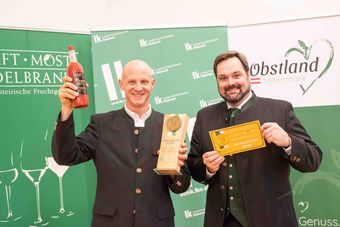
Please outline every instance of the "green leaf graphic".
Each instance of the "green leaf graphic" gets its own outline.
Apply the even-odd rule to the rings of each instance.
[[[300,46],[303,50],[303,53],[302,53],[306,60],[309,60],[309,56],[308,51],[309,48],[307,47],[303,41],[299,40],[298,41],[298,42]]]
[[[288,56],[290,53],[295,51],[300,53],[304,56],[305,55],[303,51],[298,48],[294,48],[296,47],[288,49],[286,53],[285,52],[285,57],[289,57]]]

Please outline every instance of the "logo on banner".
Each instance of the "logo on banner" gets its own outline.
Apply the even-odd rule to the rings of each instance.
[[[192,181],[188,190],[184,192],[179,194],[181,196],[179,197],[184,197],[192,195],[198,193],[205,193],[208,189],[208,185],[204,185],[196,183],[195,184],[194,182],[195,186],[193,186]],[[189,124],[191,119],[192,125],[192,129],[195,122],[196,118],[192,118],[189,120]],[[191,129],[190,135],[189,137],[191,138],[192,131]]]
[[[200,107],[203,108],[217,103],[221,101],[221,98],[217,98],[215,99],[210,100],[200,99],[199,101]]]
[[[115,39],[118,35],[121,35],[126,33],[129,31],[121,31],[119,32],[115,32],[111,34],[101,36],[97,34],[93,35],[93,40],[95,44],[101,43],[104,42]]]
[[[101,65],[101,67],[107,92],[109,97],[109,99],[112,105],[118,104],[124,102],[125,97],[125,93],[119,89],[117,92],[116,85],[116,83],[118,87],[118,82],[122,75],[123,67],[123,66],[120,60],[113,62],[113,67],[115,72],[115,76],[112,75],[110,64],[105,64]]]
[[[250,68],[251,82],[253,84],[280,84],[297,83],[302,91],[302,95],[305,95],[312,86],[316,84],[318,80],[326,75],[333,61],[334,55],[334,49],[330,41],[326,39],[320,39],[315,41],[309,46],[299,39],[298,43],[299,43],[298,47],[292,47],[287,50],[284,55],[284,59],[280,62],[271,63],[263,61],[259,63],[252,64]]]
[[[186,219],[192,218],[198,216],[204,215],[205,213],[205,209],[199,209],[197,210],[184,210],[184,215]]]
[[[189,91],[184,91],[186,92],[182,92],[174,94],[169,96],[162,97],[158,96],[155,96],[154,99],[156,105],[160,105],[166,103],[176,101],[178,97],[185,95],[188,95],[189,93]]]
[[[163,40],[175,37],[175,35],[171,34],[169,35],[163,36],[147,40],[148,39],[140,39],[139,41],[140,47],[144,48],[145,47],[151,46],[162,43],[162,39]]]
[[[298,204],[298,205],[300,208],[300,212],[303,213],[309,208],[309,203],[306,201],[300,201]]]
[[[340,222],[339,219],[335,218],[324,218],[316,217],[310,218],[312,217],[300,216],[298,220],[300,226],[312,226],[316,227],[323,226],[340,226]],[[300,213],[303,214],[307,211],[308,211],[309,206],[309,202],[305,201],[301,201],[297,204],[300,211]]]
[[[219,39],[217,38],[213,39],[200,42],[194,43],[192,43],[188,42],[184,43],[185,51],[191,51],[202,48],[206,47],[208,43],[209,44],[210,43],[219,41]]]
[[[197,80],[203,78],[214,76],[214,74],[213,70],[208,70],[206,71],[199,72],[197,71],[193,71],[192,74],[193,80]]]
[[[168,72],[171,68],[178,67],[182,65],[182,63],[177,63],[170,65],[161,67],[159,68],[152,69],[152,74],[155,75],[156,75]]]
[[[57,95],[59,87],[63,83],[62,79],[66,74],[66,68],[69,62],[68,52],[64,52],[45,50],[22,50],[0,49],[0,95]]]

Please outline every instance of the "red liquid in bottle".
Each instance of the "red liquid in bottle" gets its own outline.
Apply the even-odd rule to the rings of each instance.
[[[69,46],[68,49],[69,54],[70,62],[67,68],[68,77],[69,76],[73,79],[72,81],[78,88],[77,92],[80,94],[73,100],[73,104],[74,108],[80,108],[87,107],[88,105],[88,97],[86,88],[86,84],[85,80],[84,71],[82,66],[77,60],[75,52],[75,47],[73,46]]]

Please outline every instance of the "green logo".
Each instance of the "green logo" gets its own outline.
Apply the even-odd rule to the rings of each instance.
[[[300,47],[296,47],[290,48],[285,54],[286,59],[290,54],[294,52],[298,52],[300,54],[304,57],[304,59],[308,61],[310,58],[310,54],[313,49],[316,45],[317,44],[322,43],[327,45],[325,46],[329,48],[329,53],[328,60],[321,72],[316,74],[309,84],[304,85],[300,83],[300,88],[302,89],[303,95],[314,85],[316,81],[326,74],[327,71],[330,67],[332,63],[334,56],[334,49],[330,41],[326,39],[321,39],[314,41],[314,43],[309,46],[307,46],[304,42],[300,40],[298,42]]]

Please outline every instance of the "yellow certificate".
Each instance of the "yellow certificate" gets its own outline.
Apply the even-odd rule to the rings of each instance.
[[[266,146],[264,139],[260,131],[260,122],[258,121],[254,121],[224,128],[211,131],[209,133],[214,149],[214,150],[218,151],[221,156],[231,155],[232,154],[239,153],[256,149],[261,148]]]

